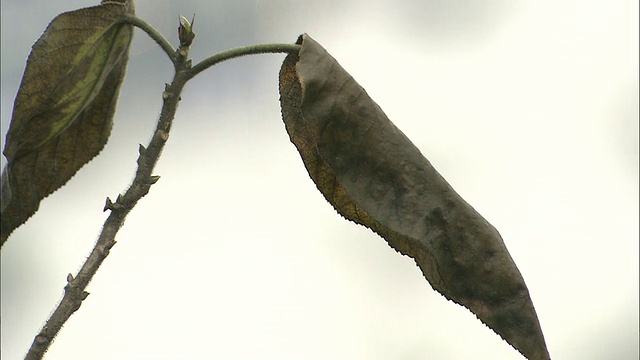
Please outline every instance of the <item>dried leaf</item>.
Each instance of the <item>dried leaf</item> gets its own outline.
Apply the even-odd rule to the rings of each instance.
[[[133,30],[132,26],[120,22],[123,14],[134,14],[133,0],[102,1],[101,5],[64,13],[56,17],[33,46],[14,105],[12,121],[8,132],[4,151],[8,164],[2,175],[2,191],[0,239],[3,245],[11,232],[37,211],[41,200],[62,186],[85,164],[98,154],[106,143],[110,133],[119,90],[125,73]]]
[[[287,132],[300,154],[310,176],[329,203],[345,218],[370,228],[381,236],[396,250],[413,258],[432,287],[449,299],[468,308],[483,322],[529,359],[549,359],[544,339],[528,290],[498,231],[461,198],[403,133],[389,120],[380,108],[342,67],[316,42],[305,34],[298,39],[301,49],[299,54],[289,54],[281,67],[280,78],[281,107]]]

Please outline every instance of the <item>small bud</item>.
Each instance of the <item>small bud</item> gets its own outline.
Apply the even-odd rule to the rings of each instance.
[[[195,13],[191,22],[189,22],[184,16],[180,16],[179,19],[180,24],[178,29],[178,33],[181,47],[188,47],[192,44],[195,34],[193,31],[193,26],[195,19]]]
[[[68,283],[72,282],[74,279],[73,275],[70,273],[68,274],[66,279]]]
[[[81,300],[85,300],[89,295],[90,293],[86,291],[83,291],[81,295]]]
[[[150,184],[154,184],[157,183],[157,182],[160,178],[160,176],[154,175],[152,176],[150,176]]]
[[[139,154],[142,155],[146,150],[146,148],[141,144],[139,144]]]

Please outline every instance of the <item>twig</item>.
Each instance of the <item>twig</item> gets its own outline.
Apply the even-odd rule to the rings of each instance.
[[[285,44],[259,45],[229,50],[206,59],[195,67],[191,68],[191,60],[188,60],[188,46],[182,46],[174,51],[168,41],[147,23],[133,16],[128,16],[124,21],[140,28],[156,41],[169,56],[175,67],[175,73],[172,83],[167,85],[162,95],[164,102],[154,134],[147,147],[140,145],[137,170],[133,182],[123,195],[118,195],[115,203],[107,197],[104,209],[112,211],[104,224],[96,245],[76,276],[68,274],[63,298],[34,340],[25,358],[27,360],[41,360],[64,324],[89,295],[86,288],[115,243],[115,236],[124,223],[126,217],[140,199],[148,193],[151,186],[159,180],[159,176],[152,176],[153,170],[167,141],[183,88],[189,80],[202,71],[219,62],[239,56],[262,53],[285,53],[298,50],[300,46]]]
[[[137,170],[133,182],[123,195],[119,195],[114,203],[108,197],[104,210],[112,210],[104,225],[102,231],[94,248],[76,276],[68,275],[63,298],[40,332],[35,338],[30,349],[24,359],[31,360],[41,359],[53,340],[69,317],[80,307],[82,302],[89,294],[85,290],[91,280],[115,243],[115,236],[124,223],[126,217],[138,201],[149,192],[150,187],[160,178],[156,176],[152,176],[152,172],[158,160],[164,146],[169,136],[170,128],[176,112],[182,90],[189,78],[187,74],[191,62],[185,59],[189,52],[182,49],[176,54],[175,73],[172,83],[168,85],[163,93],[164,104],[153,136],[146,148],[140,144]]]

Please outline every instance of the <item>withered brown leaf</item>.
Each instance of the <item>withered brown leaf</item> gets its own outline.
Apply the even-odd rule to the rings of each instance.
[[[511,345],[529,359],[550,359],[542,331],[526,285],[497,230],[461,198],[414,145],[390,120],[359,84],[315,41],[306,34],[297,39],[301,47],[300,53],[286,56],[280,72],[280,99],[284,123],[291,140],[298,150],[310,176],[329,203],[344,217],[369,228],[384,238],[392,248],[413,258],[432,287],[447,298],[466,307]]]

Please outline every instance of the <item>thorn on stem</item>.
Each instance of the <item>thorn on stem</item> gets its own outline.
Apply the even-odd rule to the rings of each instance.
[[[108,196],[106,199],[105,205],[102,212],[106,212],[108,210],[112,210],[110,211],[121,209],[125,207],[122,203],[122,195],[119,194],[117,198],[115,204]]]
[[[106,200],[105,205],[103,209],[103,212],[106,212],[108,210],[113,210],[114,203],[113,205],[113,203],[109,197],[107,197]]]

